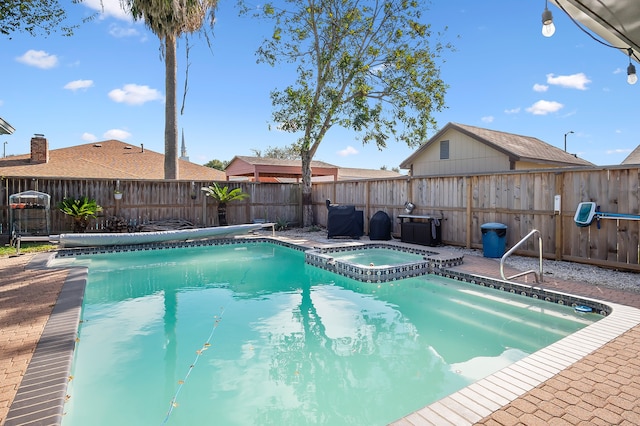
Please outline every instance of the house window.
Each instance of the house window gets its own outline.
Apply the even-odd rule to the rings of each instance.
[[[440,159],[449,159],[449,142],[450,141],[446,140],[444,141],[440,141]]]

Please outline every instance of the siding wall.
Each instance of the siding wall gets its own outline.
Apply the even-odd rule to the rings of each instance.
[[[509,159],[504,154],[457,131],[451,130],[446,132],[441,138],[425,149],[413,164],[413,176],[444,174],[460,174],[473,172],[480,173],[494,171],[502,171],[510,169]],[[440,160],[440,141],[449,140],[449,160]]]

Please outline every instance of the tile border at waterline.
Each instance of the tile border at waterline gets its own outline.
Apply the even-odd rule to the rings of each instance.
[[[626,306],[542,289],[547,294],[558,295],[556,301],[571,297],[574,304],[596,304],[602,307],[606,317],[584,328],[461,390],[400,419],[393,424],[402,425],[411,422],[423,423],[430,418],[443,420],[444,424],[458,425],[474,423],[524,394],[582,358],[640,323],[640,310]],[[87,267],[73,267],[70,271],[61,292],[9,411],[5,426],[15,426],[25,424],[60,424],[64,413],[64,404],[67,398],[66,391],[70,373],[88,271]],[[491,278],[438,269],[435,274],[478,285],[485,285],[508,291],[504,286],[513,284]],[[49,262],[58,253],[45,253],[34,256],[27,269],[46,269]],[[305,251],[310,248],[283,241],[262,237],[248,241],[263,241]],[[127,250],[92,250],[82,249],[84,255]],[[195,244],[200,245],[218,245],[245,242],[239,239],[220,241],[216,244]],[[194,245],[189,243],[178,243],[160,248],[175,248]],[[135,251],[153,249],[150,247],[135,247]],[[558,357],[559,352],[570,357]]]

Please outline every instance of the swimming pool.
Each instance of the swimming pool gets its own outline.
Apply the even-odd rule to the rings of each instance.
[[[64,424],[190,424],[194,423],[239,424],[385,424],[446,395],[600,318],[576,313],[570,308],[434,276],[412,278],[382,284],[358,282],[305,264],[302,252],[271,244],[253,243],[218,247],[200,247],[91,256],[85,302]]]

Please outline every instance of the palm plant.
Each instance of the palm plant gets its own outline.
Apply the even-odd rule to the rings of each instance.
[[[95,199],[90,199],[86,196],[82,196],[77,199],[73,197],[65,197],[57,206],[61,212],[72,217],[73,221],[73,231],[79,233],[84,233],[88,225],[89,219],[96,218],[96,214],[102,211],[102,207],[98,205]]]
[[[205,193],[205,195],[216,200],[218,204],[217,209],[219,225],[223,226],[227,225],[226,214],[226,204],[231,201],[242,200],[250,196],[246,193],[245,193],[239,188],[235,188],[230,190],[228,186],[220,187],[215,181],[211,186],[201,188]]]
[[[178,179],[178,144],[176,86],[177,63],[176,50],[177,39],[184,34],[200,31],[206,17],[212,29],[215,19],[215,12],[218,0],[181,0],[177,1],[165,0],[120,0],[122,8],[131,14],[135,20],[143,19],[145,24],[161,41],[165,63],[165,156],[164,171],[165,179]]]

